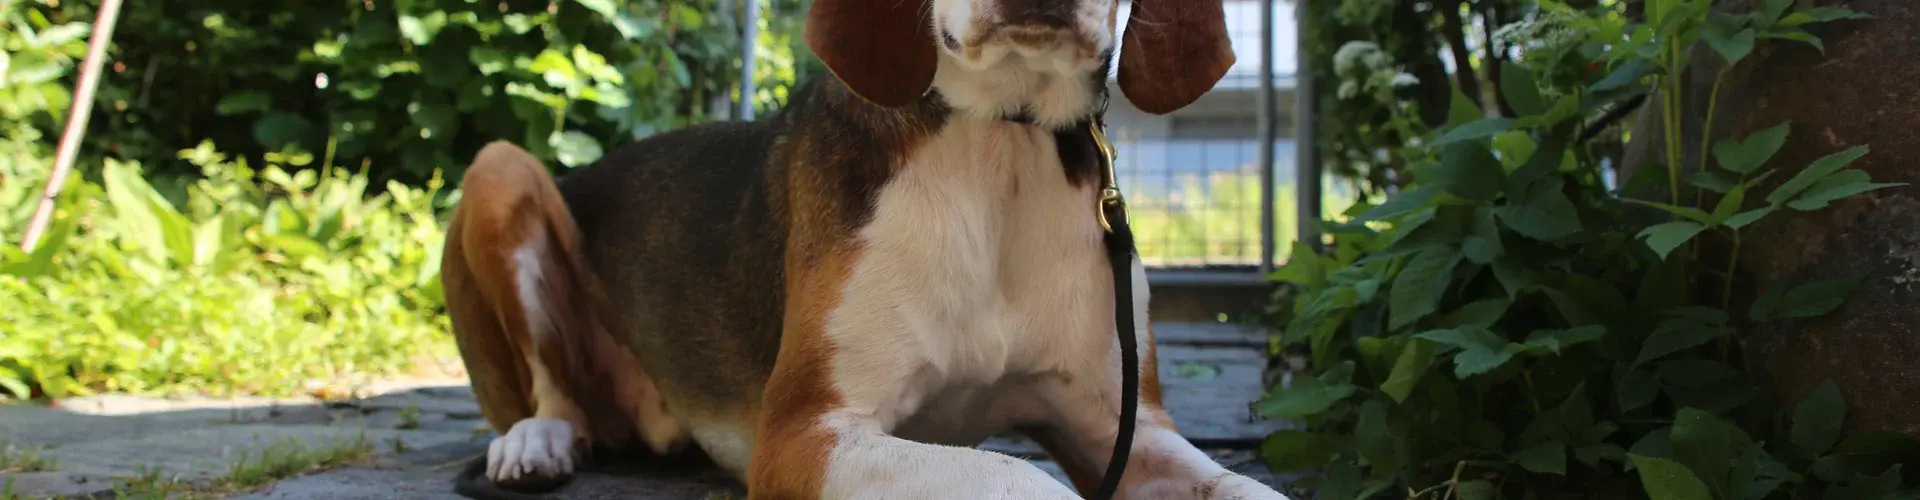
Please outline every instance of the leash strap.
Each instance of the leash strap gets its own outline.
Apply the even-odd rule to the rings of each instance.
[[[1115,149],[1105,136],[1104,113],[1099,113],[1089,124],[1089,131],[1099,151],[1102,175],[1102,183],[1096,213],[1101,226],[1105,230],[1104,241],[1113,276],[1115,323],[1121,354],[1122,397],[1118,427],[1112,454],[1101,484],[1092,499],[1109,500],[1116,494],[1128,462],[1136,424],[1140,365],[1133,306],[1132,265],[1136,251],[1135,242],[1128,223],[1125,202],[1118,189],[1114,166],[1116,155]]]

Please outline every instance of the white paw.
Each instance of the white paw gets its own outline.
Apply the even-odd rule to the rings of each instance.
[[[571,474],[574,466],[574,428],[564,420],[548,418],[529,418],[514,424],[506,435],[495,439],[489,446],[487,476],[489,480],[497,484],[519,482],[525,480],[549,479]]]
[[[1272,488],[1245,476],[1230,473],[1200,486],[1201,497],[1211,500],[1290,500],[1286,496]]]

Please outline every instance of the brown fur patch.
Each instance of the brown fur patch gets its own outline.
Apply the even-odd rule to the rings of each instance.
[[[590,353],[598,336],[605,336],[599,285],[579,257],[579,232],[544,166],[524,150],[505,142],[494,142],[480,151],[462,182],[463,198],[450,222],[442,266],[442,278],[454,334],[483,413],[496,430],[503,433],[520,420],[543,414],[562,415],[572,421],[581,438],[619,444],[634,435],[634,419],[618,407],[608,389],[607,377],[637,378],[639,384],[651,386],[637,364],[614,367]],[[530,316],[520,294],[519,265],[514,253],[529,245],[540,250],[533,264],[538,266],[541,316]],[[531,353],[563,394],[534,394]],[[548,335],[534,336],[529,322],[547,323],[553,329]],[[541,408],[541,400],[571,408]]]
[[[823,490],[829,453],[838,441],[831,431],[821,426],[821,417],[843,403],[842,396],[832,388],[831,374],[833,347],[825,335],[829,314],[840,302],[842,289],[860,252],[849,247],[810,260],[811,266],[788,266],[792,279],[788,287],[787,332],[762,402],[763,411],[757,434],[759,438],[749,472],[749,498],[757,499],[815,498]]]
[[[859,100],[845,87],[829,85],[814,100],[797,106],[794,112],[814,122],[812,126],[795,129],[787,139],[791,148],[775,162],[784,162],[787,173],[786,200],[791,208],[785,261],[785,310],[780,351],[762,397],[758,439],[748,475],[750,497],[758,499],[817,498],[825,483],[827,456],[837,442],[830,430],[822,427],[821,417],[842,404],[841,395],[832,390],[831,372],[833,348],[826,331],[828,316],[840,303],[843,288],[862,252],[855,240],[858,229],[871,220],[874,200],[909,152],[943,121],[948,111],[931,97],[911,107],[885,109]]]

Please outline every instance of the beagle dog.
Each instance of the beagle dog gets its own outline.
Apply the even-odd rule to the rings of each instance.
[[[1115,38],[1117,0],[814,0],[804,38],[834,75],[796,90],[787,109],[760,123],[719,123],[686,128],[630,143],[555,182],[535,158],[506,142],[486,146],[471,166],[448,234],[442,279],[455,335],[485,417],[502,435],[489,446],[484,477],[502,486],[524,487],[568,477],[588,447],[637,443],[664,454],[692,445],[745,485],[751,498],[1077,498],[1100,483],[1118,436],[1123,378],[1138,379],[1136,417],[1118,497],[1149,499],[1285,499],[1274,489],[1225,469],[1181,437],[1161,404],[1141,263],[1125,262],[1134,300],[1118,304],[1099,215],[1101,150],[1089,126],[1104,114],[1109,66],[1117,49],[1119,88],[1138,109],[1157,114],[1172,113],[1211,89],[1233,62],[1220,0],[1134,0],[1123,45]],[[1029,435],[1060,463],[1075,487],[1068,487],[1028,462],[971,447],[1006,429]],[[1144,365],[1126,378],[1116,327],[1133,329]],[[1116,325],[1116,307],[1132,308],[1134,324]]]

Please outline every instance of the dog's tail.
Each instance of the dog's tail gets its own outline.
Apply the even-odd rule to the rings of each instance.
[[[527,151],[503,141],[482,148],[462,181],[462,197],[448,228],[442,271],[443,288],[457,343],[484,416],[503,435],[515,422],[537,416],[564,418],[597,443],[619,443],[634,437],[636,427],[661,427],[664,419],[651,383],[623,345],[611,339],[600,284],[583,256],[581,234],[548,170]],[[631,416],[619,403],[636,395],[613,393],[625,389],[609,381],[626,377],[638,381],[654,404]],[[671,436],[649,436],[649,442]]]

